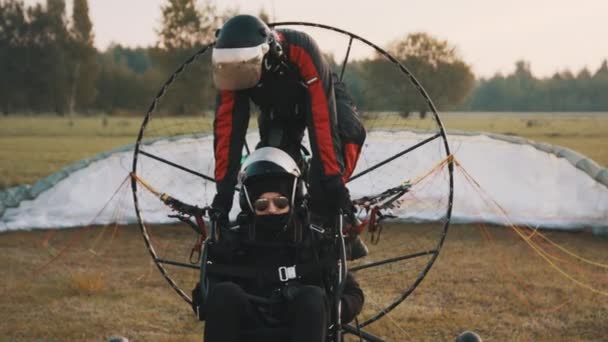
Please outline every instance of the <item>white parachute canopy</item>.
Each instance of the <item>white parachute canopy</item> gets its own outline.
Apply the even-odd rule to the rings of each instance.
[[[489,197],[494,199],[508,214],[510,222],[506,222],[500,213],[487,204],[487,200],[466,180],[461,172],[455,170],[453,222],[485,221],[491,223],[511,223],[562,229],[594,228],[598,231],[608,231],[608,186],[591,176],[566,157],[559,156],[544,144],[525,143],[522,139],[479,134],[455,134],[448,137],[453,155],[477,182]],[[128,176],[131,169],[133,149],[125,148],[86,161],[62,171],[60,177],[54,175],[30,187],[13,188],[0,194],[0,231],[36,228],[57,228],[109,223],[117,219],[114,212],[107,210],[96,216]],[[202,207],[210,204],[215,193],[215,185],[198,177],[162,163],[150,164],[136,171],[143,180],[154,180],[153,187],[187,203]],[[148,146],[154,148],[155,154],[181,165],[187,161],[188,168],[213,176],[213,138],[211,134],[152,141]],[[422,146],[419,150],[388,164],[390,177],[386,177],[387,171],[370,187],[363,177],[348,184],[353,198],[374,194],[425,173],[438,161],[427,161],[424,150],[428,146]],[[360,161],[354,174],[382,160],[372,157],[391,155],[400,152],[393,141],[415,144],[428,136],[421,133],[398,131],[374,131],[369,133],[365,146],[367,159]],[[416,192],[416,201],[395,210],[393,214],[406,220],[436,220],[446,213],[424,210],[439,196],[445,197],[445,191],[427,187]],[[167,216],[166,208],[155,196],[142,194],[140,198],[146,223],[163,223],[176,221]],[[136,221],[130,186],[124,186],[112,201],[121,201],[121,223],[131,223]],[[24,199],[14,200],[17,192],[25,192]],[[232,216],[238,212],[238,200],[234,201]],[[254,145],[256,136],[248,135],[250,146]],[[601,178],[607,173],[600,169]],[[42,185],[53,183],[46,189]],[[192,143],[198,147],[193,152]],[[367,177],[375,177],[372,171]]]

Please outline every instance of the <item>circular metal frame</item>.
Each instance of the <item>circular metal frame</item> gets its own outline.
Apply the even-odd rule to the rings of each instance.
[[[396,65],[415,87],[426,102],[433,115],[439,131],[436,137],[442,138],[445,157],[449,158],[451,154],[445,129],[434,104],[429,95],[410,71],[388,52],[367,40],[350,32],[327,25],[304,22],[277,22],[269,25],[272,27],[285,26],[303,26],[319,28],[336,32],[345,35],[350,38],[346,57],[342,66],[340,78],[342,78],[353,40],[357,40],[370,47]],[[413,256],[427,255],[431,256],[426,266],[418,275],[415,281],[403,293],[400,297],[365,321],[360,323],[358,327],[364,327],[380,319],[404,301],[416,288],[422,281],[435,262],[444,243],[451,219],[453,203],[454,180],[453,175],[453,163],[448,161],[449,185],[449,194],[443,229],[434,250],[418,253]],[[191,64],[208,51],[215,43],[211,43],[201,48],[181,65],[162,86],[154,98],[148,109],[140,128],[134,150],[132,173],[137,176],[137,165],[145,130],[152,114],[156,109],[161,99],[171,85],[187,68]],[[147,248],[160,272],[174,290],[188,303],[192,303],[191,299],[177,284],[170,276],[164,266],[160,262],[149,236],[146,225],[142,216],[138,196],[138,182],[134,176],[131,184],[134,204],[139,225]]]

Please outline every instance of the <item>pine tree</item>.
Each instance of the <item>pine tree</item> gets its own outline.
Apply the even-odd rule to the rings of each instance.
[[[0,103],[0,112],[6,115],[19,109],[24,106],[25,100],[25,81],[23,75],[23,71],[25,68],[23,61],[26,54],[26,37],[27,25],[23,3],[16,0],[9,0],[5,1],[0,1]]]
[[[591,87],[593,90],[592,96],[592,100],[594,103],[594,110],[608,111],[608,96],[605,94],[608,94],[608,60],[605,59],[601,65],[598,69],[594,74],[591,81]]]
[[[89,10],[87,0],[74,0],[71,32],[72,40],[71,44],[72,64],[72,85],[70,109],[72,113],[75,107],[80,110],[85,109],[94,101],[97,93],[96,86],[96,80],[98,76],[98,67],[96,59],[97,52],[93,44],[94,39],[92,22],[89,17]]]
[[[48,22],[48,27],[42,31],[48,33],[44,36],[46,49],[39,58],[45,59],[40,66],[43,71],[47,66],[48,68],[43,81],[50,96],[50,110],[61,115],[65,114],[68,106],[70,90],[70,78],[68,65],[70,64],[69,56],[68,52],[69,48],[69,36],[67,28],[66,9],[65,0],[47,0],[47,9],[46,14]],[[31,95],[35,97],[36,93]]]

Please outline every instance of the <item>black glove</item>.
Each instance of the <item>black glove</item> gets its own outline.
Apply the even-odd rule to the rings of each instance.
[[[222,208],[212,207],[212,208],[209,214],[210,214],[210,219],[215,222],[218,228],[223,228],[228,227],[229,221],[228,213]]]
[[[215,196],[211,206],[210,216],[211,220],[215,221],[219,227],[227,227],[229,222],[228,215],[232,206],[233,197],[233,193],[226,194],[218,192]]]
[[[358,226],[362,223],[360,221],[356,216],[356,208],[352,202],[348,188],[340,181],[340,185],[329,192],[336,197],[332,199],[337,206],[333,209],[333,214],[336,214],[340,211],[340,209],[346,220],[345,224],[353,226]]]
[[[338,214],[341,209],[345,214],[353,214],[353,205],[350,198],[350,194],[347,188],[340,178],[332,178],[324,183],[324,195],[327,208],[329,214],[333,215]]]

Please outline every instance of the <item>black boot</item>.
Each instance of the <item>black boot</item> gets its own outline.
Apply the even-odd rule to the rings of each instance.
[[[368,247],[365,244],[359,237],[358,233],[351,232],[346,236],[345,241],[347,253],[347,260],[355,260],[367,256],[369,253]],[[354,210],[350,212],[352,213],[343,215],[345,228],[344,231],[347,232],[349,231],[351,227],[358,227],[363,223],[353,214]]]
[[[352,242],[351,251],[351,260],[354,260],[365,257],[369,254],[369,250],[365,243],[361,240],[359,236],[357,235]]]
[[[369,252],[368,248],[358,235],[351,235],[347,237],[346,236],[345,241],[347,253],[347,259],[352,261],[367,256]]]
[[[350,261],[358,259],[367,256],[369,252],[368,248],[358,235],[351,232],[345,236],[346,259]],[[321,215],[311,212],[310,221],[311,229],[321,232],[325,232],[330,227],[335,226],[335,218],[330,215]],[[350,227],[358,227],[362,222],[351,212],[343,215],[343,232],[348,232]]]

